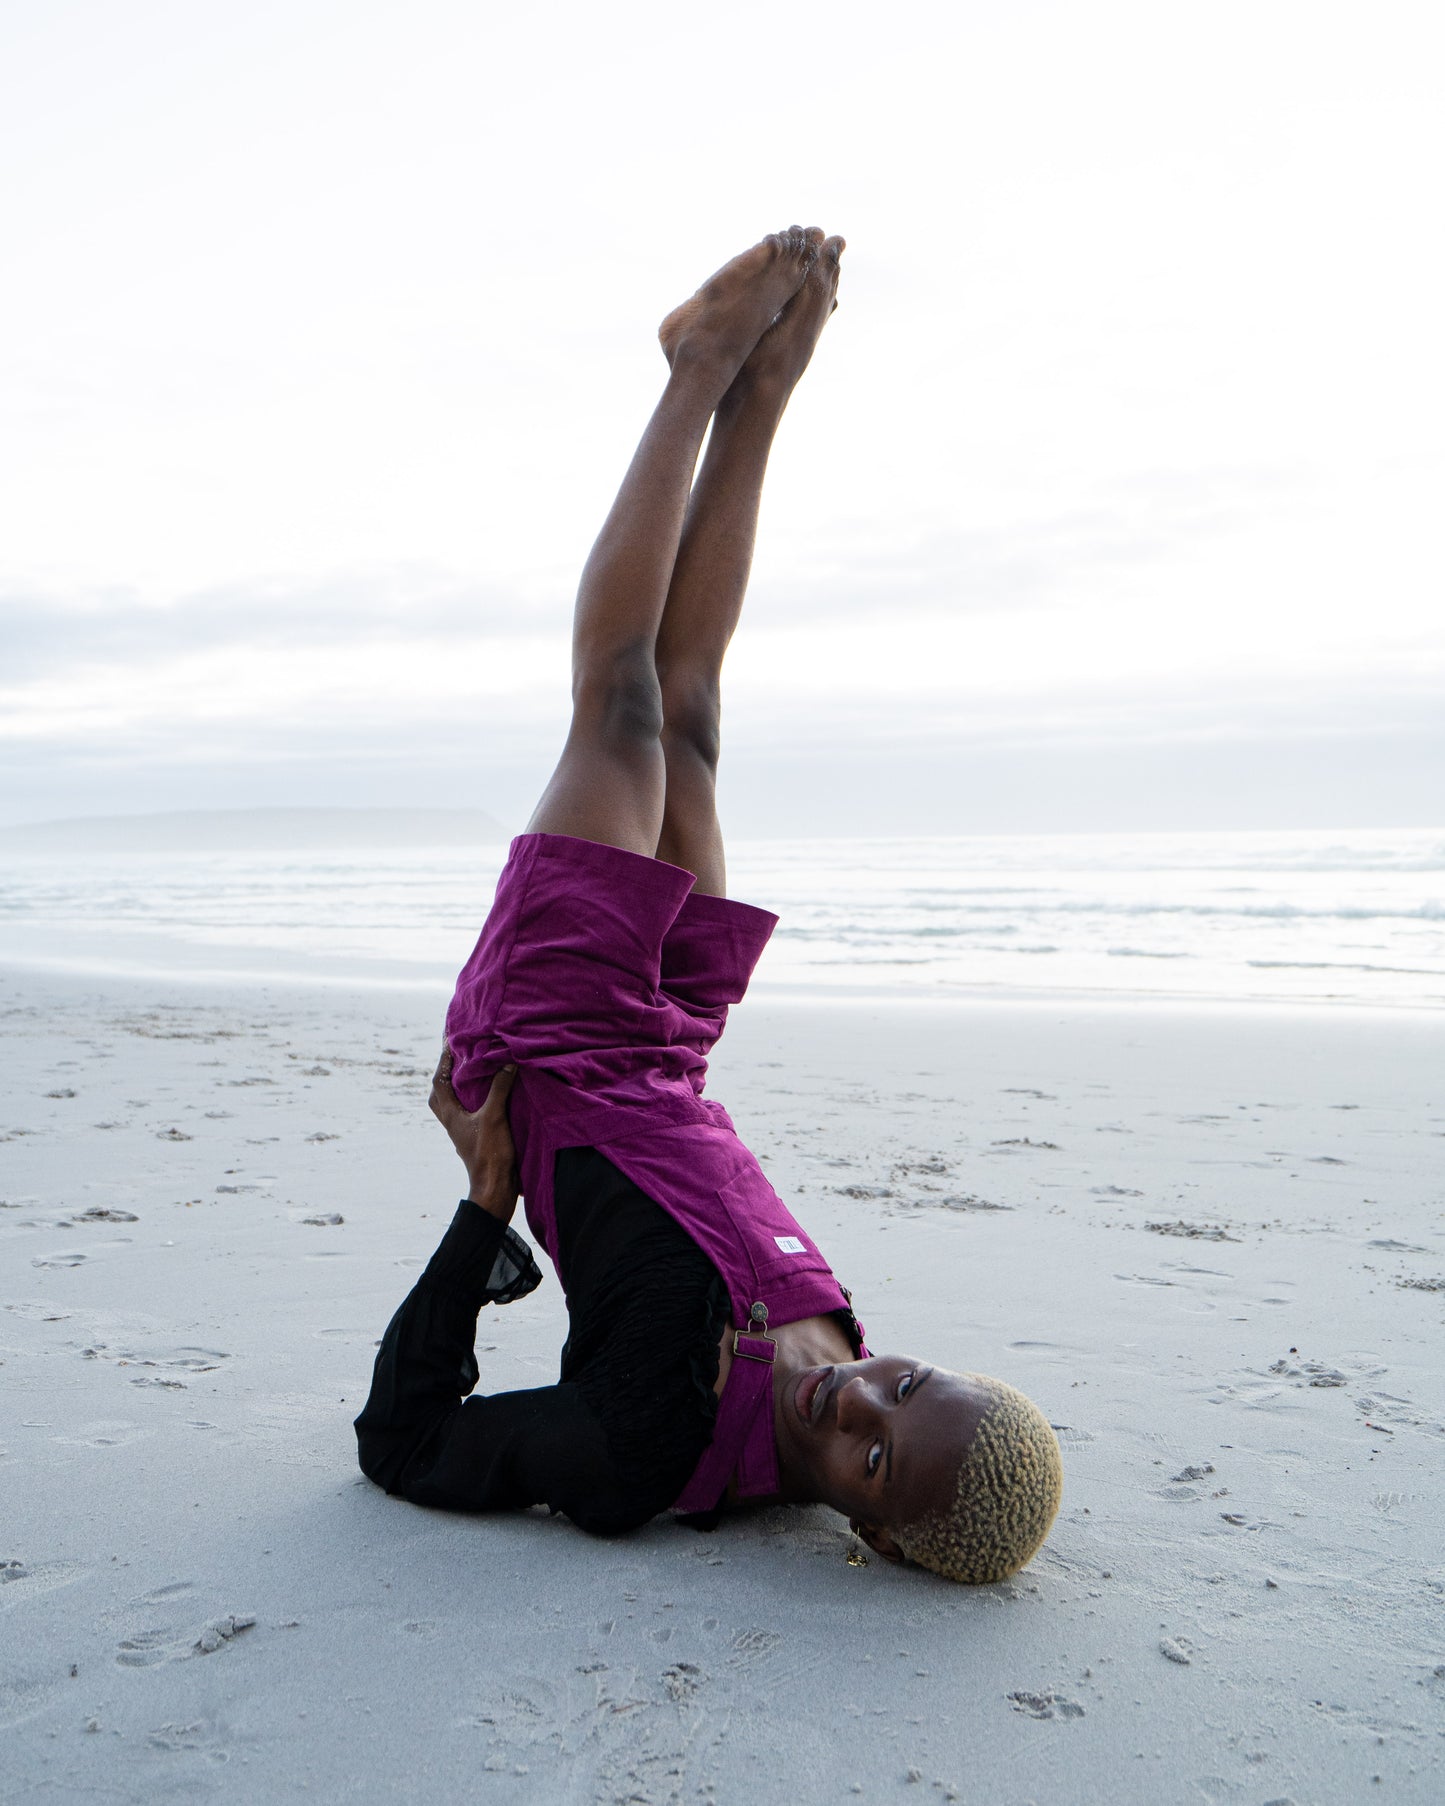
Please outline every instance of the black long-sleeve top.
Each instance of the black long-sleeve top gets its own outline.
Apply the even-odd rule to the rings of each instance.
[[[567,1277],[569,1328],[558,1385],[476,1396],[475,1333],[481,1305],[509,1302],[534,1290],[541,1277],[525,1241],[481,1208],[464,1200],[430,1262],[388,1326],[376,1358],[371,1395],[355,1422],[362,1470],[389,1492],[426,1505],[481,1511],[545,1504],[587,1530],[608,1534],[634,1528],[667,1508],[678,1497],[710,1441],[715,1420],[719,1341],[730,1317],[726,1287],[718,1271],[679,1225],[593,1148],[558,1153],[555,1190],[559,1265]]]

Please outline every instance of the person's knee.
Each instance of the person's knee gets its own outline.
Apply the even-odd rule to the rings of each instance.
[[[579,661],[573,687],[574,720],[585,723],[588,732],[621,749],[642,745],[656,745],[663,731],[663,697],[649,646],[636,643]]]
[[[681,748],[712,771],[718,769],[721,741],[720,723],[721,717],[719,686],[715,675],[704,674],[690,677],[665,676],[661,683],[664,747]]]

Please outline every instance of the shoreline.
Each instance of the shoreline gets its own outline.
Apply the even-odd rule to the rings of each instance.
[[[781,921],[754,977],[754,996],[928,996],[951,1000],[1065,999],[1086,1005],[1112,999],[1445,1011],[1445,829],[1393,833],[1156,835],[1004,837],[734,843],[730,887],[734,897],[776,909]],[[18,856],[0,882],[0,964],[154,982],[333,984],[354,990],[447,991],[476,943],[507,849],[490,846],[279,847],[48,859]]]
[[[806,983],[756,976],[738,1013],[761,1001],[782,1006],[835,1005],[962,1008],[990,1006],[1097,1010],[1154,1008],[1185,1013],[1341,1014],[1410,1019],[1445,1019],[1445,1003],[1340,997],[1276,997],[1201,993],[948,984],[942,980],[926,986]],[[455,982],[455,971],[438,967],[426,972],[365,970],[354,967],[319,973],[315,965],[238,967],[36,957],[28,960],[0,949],[0,981],[40,981],[249,990],[293,987],[304,991],[435,997],[444,1009]]]

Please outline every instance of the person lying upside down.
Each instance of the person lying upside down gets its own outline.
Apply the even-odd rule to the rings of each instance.
[[[715,808],[722,661],[743,607],[767,458],[781,417],[835,306],[844,240],[793,226],[732,259],[661,324],[667,383],[582,574],[574,618],[571,725],[559,762],[525,831],[513,843],[480,939],[458,980],[430,1101],[469,1172],[468,1197],[380,1343],[370,1397],[355,1423],[362,1471],[389,1492],[425,1505],[481,1512],[546,1504],[589,1532],[623,1533],[670,1509],[704,1526],[743,1502],[822,1502],[842,1513],[873,1551],[969,1583],[998,1581],[1023,1566],[1041,1546],[1060,1504],[1058,1439],[1035,1404],[1000,1380],[867,1350],[847,1293],[704,1086],[708,1059],[776,924],[775,915],[726,897],[724,848]],[[519,1199],[565,1290],[570,1324],[557,1385],[478,1396],[474,1346],[479,1307],[526,1296],[542,1279],[528,1246],[509,1225]]]

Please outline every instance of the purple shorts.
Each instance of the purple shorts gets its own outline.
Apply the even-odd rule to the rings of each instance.
[[[676,866],[606,845],[553,834],[524,834],[514,839],[478,944],[460,974],[445,1028],[454,1059],[453,1086],[465,1108],[478,1108],[489,1078],[504,1063],[540,1069],[592,1104],[634,1110],[685,1088],[695,1097],[702,1093],[708,1052],[723,1032],[729,1005],[740,1000],[778,918],[771,913],[733,900],[693,894],[694,875]]]

